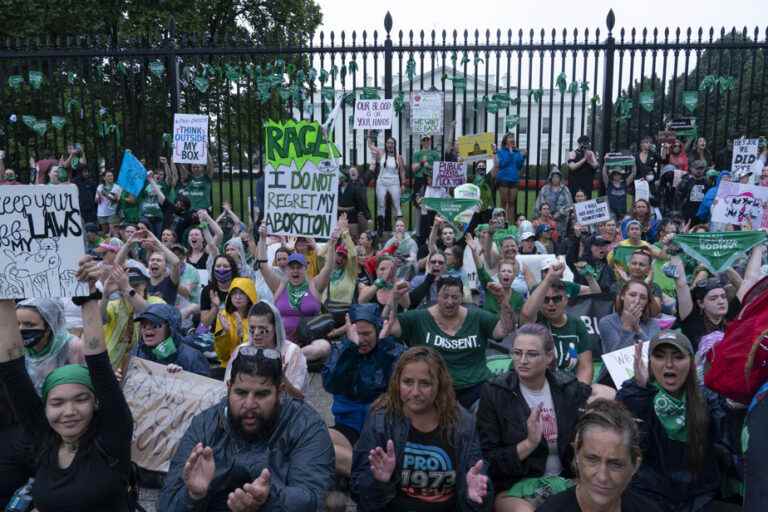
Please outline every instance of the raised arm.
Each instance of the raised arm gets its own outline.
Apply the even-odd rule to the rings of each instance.
[[[325,257],[325,261],[323,267],[317,275],[311,280],[317,291],[321,295],[329,283],[331,274],[335,267],[335,258],[333,252]],[[335,247],[339,237],[339,230],[338,225],[331,234],[329,241],[327,242],[331,247]]]
[[[158,198],[160,206],[166,202],[166,197],[163,193],[161,189],[157,184],[155,180],[152,172],[147,172],[147,180],[150,186],[155,194]]]
[[[521,312],[521,323],[535,322],[538,314],[543,305],[546,294],[550,286],[558,280],[562,278],[565,267],[564,263],[555,263],[540,284],[534,290],[526,301]]]
[[[164,256],[170,268],[170,278],[174,285],[178,285],[181,274],[181,261],[175,253],[168,247],[164,244],[162,244],[152,232],[148,230],[139,230],[148,241],[153,251],[161,252]]]
[[[213,158],[211,153],[209,150],[207,157],[206,171],[206,175],[211,179],[213,179],[215,171],[215,168]]]
[[[678,256],[674,256],[671,261],[677,268],[677,277],[675,281],[676,289],[678,316],[680,320],[684,320],[690,315],[693,310],[693,302],[690,289],[687,282],[684,265],[682,261]]]
[[[282,283],[282,279],[276,274],[267,260],[267,247],[266,243],[267,237],[267,231],[266,224],[262,224],[259,228],[259,241],[257,249],[257,261],[258,267],[267,285],[274,294],[276,294]]]
[[[762,261],[766,248],[765,244],[761,244],[753,248],[753,249],[748,262],[742,282],[737,292],[737,296],[740,301],[742,301],[747,292],[763,277],[762,270]]]

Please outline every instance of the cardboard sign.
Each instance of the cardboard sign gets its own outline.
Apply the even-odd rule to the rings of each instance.
[[[329,238],[337,220],[338,198],[338,164],[336,160],[340,153],[335,145],[325,139],[320,124],[314,121],[290,121],[283,123],[269,121],[265,125],[265,220],[269,234]]]
[[[635,159],[633,155],[624,153],[616,152],[618,153],[609,153],[605,155],[604,159],[605,163],[608,168],[617,168],[630,167],[635,164]]]
[[[759,139],[737,139],[733,141],[733,153],[731,165],[731,170],[732,174],[736,175],[741,172],[747,172],[751,171],[754,164],[758,157],[759,151]]]
[[[649,184],[646,180],[643,179],[639,180],[634,180],[634,186],[635,192],[634,197],[635,201],[642,199],[649,201],[650,199],[650,191]]]
[[[394,114],[393,103],[393,99],[375,100],[361,100],[355,101],[354,124],[354,129],[387,130],[392,128]]]
[[[460,136],[457,141],[458,145],[459,154],[462,158],[464,162],[470,162],[492,158],[493,153],[494,135],[488,131],[480,134]]]
[[[435,161],[433,165],[433,186],[437,187],[450,188],[456,187],[466,182],[466,165],[462,162]]]
[[[124,190],[137,197],[142,193],[147,175],[147,171],[138,159],[127,149],[123,155],[118,177],[117,184]]]
[[[174,163],[206,165],[208,160],[208,115],[190,114],[174,114],[173,145],[173,152],[172,159]]]
[[[432,92],[421,91],[411,93],[410,100],[411,130],[414,134],[421,135],[442,135],[443,129],[443,94],[440,92]]]
[[[226,388],[223,382],[184,371],[172,374],[168,372],[166,366],[133,356],[128,365],[122,386],[124,395],[133,416],[134,428],[132,447],[132,460],[142,468],[153,471],[167,472],[172,458],[183,435],[196,415],[221,401],[226,395]]]
[[[622,385],[625,381],[634,377],[635,345],[602,355],[602,359],[617,389],[621,389]],[[648,360],[649,341],[644,341],[642,351],[643,364],[647,366]]]
[[[712,221],[727,224],[743,225],[750,224],[755,230],[768,226],[768,187],[756,186],[730,182],[721,182],[718,188],[716,199],[712,207]],[[734,157],[736,156],[734,145]]]
[[[87,284],[78,282],[75,277],[78,267],[78,261],[84,254],[84,223],[80,211],[78,190],[74,184],[62,185],[48,185],[10,186],[0,187],[0,299],[44,298],[63,298],[88,295]]]
[[[582,225],[591,225],[606,221],[610,219],[609,205],[605,197],[598,198],[586,201],[574,203],[575,210],[578,223]]]

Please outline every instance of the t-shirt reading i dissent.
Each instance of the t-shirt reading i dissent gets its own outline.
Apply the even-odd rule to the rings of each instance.
[[[427,309],[412,310],[398,315],[402,333],[401,338],[410,346],[428,345],[438,351],[444,359],[453,380],[455,389],[463,389],[483,382],[493,376],[487,367],[485,353],[488,339],[493,337],[493,331],[498,321],[498,317],[476,308],[468,308],[464,322],[455,335],[449,336],[441,330]]]
[[[457,461],[454,447],[439,433],[439,429],[426,433],[411,427],[405,448],[400,481],[395,499],[387,506],[387,511],[430,512],[452,512],[456,510],[456,473]]]
[[[556,360],[556,364],[559,369],[575,373],[578,363],[578,356],[582,353],[591,349],[586,328],[583,322],[577,317],[567,315],[566,323],[560,327],[552,326],[549,321],[544,318],[540,315],[537,323],[541,323],[551,330],[554,340]]]

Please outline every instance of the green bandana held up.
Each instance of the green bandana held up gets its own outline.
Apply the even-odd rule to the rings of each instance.
[[[653,383],[654,387],[658,390],[653,401],[655,414],[661,423],[669,439],[682,442],[687,442],[688,438],[687,434],[686,413],[686,397],[685,392],[680,399],[676,398],[670,394],[662,387],[657,383]]]
[[[86,387],[95,393],[95,389],[92,382],[88,369],[82,365],[70,364],[58,368],[49,374],[44,381],[42,389],[42,399],[45,404],[49,392],[56,387],[63,384],[80,384]]]
[[[735,231],[733,232],[715,232],[675,235],[673,240],[686,254],[705,265],[709,271],[716,273],[723,272],[729,268],[737,258],[745,254],[766,239],[766,234],[761,231]]]
[[[309,287],[309,283],[305,279],[300,285],[296,286],[292,285],[289,281],[287,284],[287,289],[289,301],[291,307],[298,310],[301,300],[307,292]]]

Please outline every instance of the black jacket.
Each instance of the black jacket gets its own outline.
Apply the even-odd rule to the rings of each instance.
[[[677,188],[675,199],[676,205],[681,211],[682,215],[685,220],[690,220],[694,218],[706,192],[710,187],[709,183],[706,176],[695,177],[691,174],[686,174],[681,180]]]
[[[688,468],[688,443],[672,440],[667,436],[663,426],[655,414],[653,401],[656,393],[655,386],[641,387],[632,379],[625,382],[615,398],[624,403],[636,418],[640,420],[642,459],[642,463],[631,484],[633,489],[658,503],[666,511],[694,512],[703,508],[713,499],[720,486],[720,477],[714,444],[715,432],[714,420],[710,425],[710,432],[703,469],[694,475]]]
[[[352,212],[348,214],[349,223],[356,223],[358,218],[358,214],[362,214],[367,219],[371,218],[370,212],[368,207],[367,194],[367,190],[364,184],[359,181],[350,181],[342,192],[342,186],[339,187],[339,195],[338,206],[341,208],[353,208]]]
[[[502,492],[524,478],[543,476],[549,451],[545,440],[524,460],[519,460],[516,445],[527,438],[527,421],[531,411],[519,388],[518,376],[514,370],[510,371],[487,382],[482,390],[477,417],[477,422],[484,460],[490,465],[489,475],[498,492]],[[558,435],[558,451],[563,468],[563,476],[571,476],[571,462],[573,458],[572,439],[574,428],[580,413],[591,393],[591,387],[578,381],[575,376],[565,372],[547,370],[547,378],[557,419]]]

